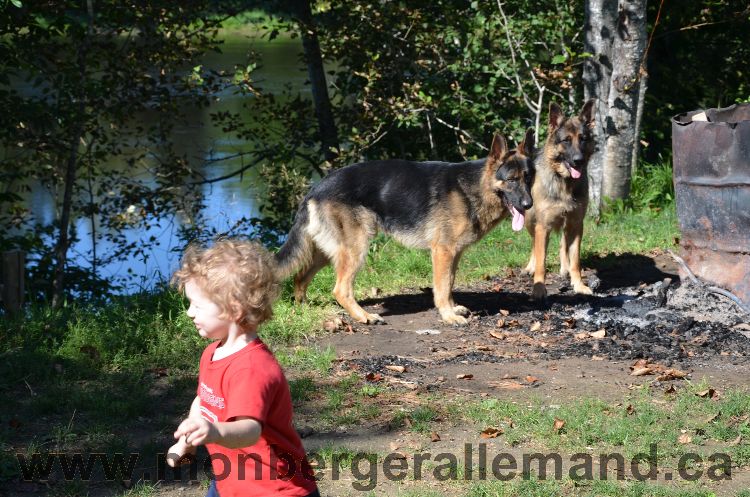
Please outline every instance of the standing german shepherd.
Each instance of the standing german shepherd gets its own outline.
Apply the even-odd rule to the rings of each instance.
[[[533,240],[531,256],[525,271],[533,275],[532,299],[539,300],[546,298],[545,274],[546,255],[550,232],[562,229],[560,244],[560,272],[563,277],[569,274],[575,293],[592,295],[591,289],[582,282],[580,264],[580,248],[583,231],[583,224],[588,202],[587,164],[594,148],[591,132],[594,123],[593,112],[594,100],[589,100],[584,105],[579,115],[575,117],[565,118],[560,107],[553,102],[549,108],[549,129],[547,139],[535,162],[535,177],[532,189],[533,207],[526,215],[526,227]]]
[[[312,188],[301,204],[286,242],[276,256],[281,280],[297,271],[294,281],[295,301],[302,302],[314,274],[331,262],[337,275],[333,294],[342,307],[355,319],[363,323],[384,322],[379,315],[367,313],[355,302],[353,286],[355,276],[365,259],[370,239],[380,230],[392,236],[406,246],[431,250],[433,270],[433,292],[435,304],[446,324],[464,324],[469,310],[455,304],[451,292],[459,259],[465,248],[479,240],[503,218],[511,212],[515,231],[523,228],[524,212],[532,206],[530,188],[533,177],[533,130],[529,129],[517,149],[509,151],[505,139],[495,134],[487,159],[460,163],[416,162],[401,160],[376,161],[354,164],[332,172]]]

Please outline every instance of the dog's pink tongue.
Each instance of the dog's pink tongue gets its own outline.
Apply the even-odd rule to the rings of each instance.
[[[578,170],[572,167],[569,168],[571,176],[575,179],[577,179],[581,177],[581,172]]]
[[[518,211],[515,207],[511,206],[511,212],[513,217],[512,222],[512,228],[515,232],[521,230],[524,226],[524,214]]]

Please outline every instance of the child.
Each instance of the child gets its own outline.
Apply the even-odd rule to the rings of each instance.
[[[292,408],[290,391],[280,366],[270,351],[257,335],[258,326],[272,316],[272,305],[278,292],[273,258],[264,248],[256,243],[225,239],[206,249],[191,246],[184,255],[181,268],[173,275],[173,281],[189,300],[187,314],[193,321],[201,337],[214,341],[204,349],[201,359],[197,395],[192,404],[187,418],[181,422],[174,435],[179,441],[169,449],[168,463],[173,466],[185,462],[198,445],[206,445],[211,456],[214,475],[207,497],[264,496],[268,495],[319,497],[312,470],[306,459],[301,440],[292,425]]]

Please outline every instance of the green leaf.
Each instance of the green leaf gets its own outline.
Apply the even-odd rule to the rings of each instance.
[[[11,2],[15,7],[20,8],[22,7],[22,2],[19,0],[11,0]]]
[[[567,58],[565,55],[557,55],[553,57],[552,62],[554,64],[561,64],[566,62]]]

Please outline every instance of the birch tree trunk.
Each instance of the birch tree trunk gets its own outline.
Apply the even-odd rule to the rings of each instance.
[[[638,108],[645,93],[645,78],[641,77],[646,41],[646,0],[587,0],[585,15],[585,50],[593,55],[585,64],[583,72],[584,88],[584,99],[596,98],[594,137],[596,148],[588,166],[590,189],[590,205],[594,214],[599,214],[603,198],[624,199],[629,193],[632,168],[637,161],[638,148],[637,144],[641,113]]]

